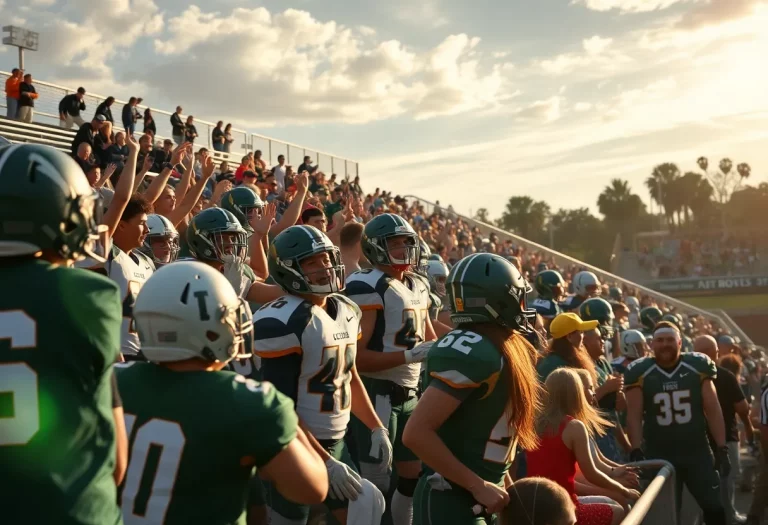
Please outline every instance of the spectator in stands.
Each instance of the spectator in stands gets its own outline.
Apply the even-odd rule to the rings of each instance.
[[[114,143],[114,137],[112,131],[112,123],[105,121],[94,136],[93,142],[94,154],[96,157],[96,163],[103,171],[111,161],[111,153],[109,149]]]
[[[285,163],[285,156],[281,154],[278,157],[278,164],[271,170],[274,175],[279,187],[285,189],[285,181],[287,170]]]
[[[76,155],[79,146],[83,143],[89,144],[94,151],[94,137],[106,120],[106,118],[102,115],[95,115],[93,119],[90,123],[86,123],[81,126],[73,140],[71,149],[72,153]]]
[[[184,127],[184,131],[185,141],[193,145],[195,139],[198,135],[196,128],[194,124],[194,117],[191,115],[189,115],[186,120]]]
[[[325,203],[325,209],[326,217],[331,221],[336,213],[344,208],[346,202],[343,195],[341,187],[337,186],[331,193],[328,200]]]
[[[549,328],[552,339],[549,349],[544,358],[538,362],[537,369],[541,381],[545,381],[548,376],[555,370],[564,367],[578,368],[588,370],[593,378],[596,378],[595,365],[583,345],[583,333],[598,327],[598,321],[582,321],[577,314],[570,312],[560,314],[553,319]]]
[[[318,208],[313,206],[309,206],[301,213],[301,223],[307,225],[312,226],[325,233],[327,229],[327,220],[325,214]]]
[[[242,157],[240,166],[236,169],[235,174],[235,180],[236,184],[240,184],[243,180],[243,174],[247,171],[251,171],[251,162],[250,157],[246,155]]]
[[[141,136],[139,140],[139,151],[136,165],[138,170],[144,164],[146,156],[151,156],[154,165],[154,148],[152,139],[152,135],[146,134]]]
[[[98,115],[103,115],[106,119],[114,125],[114,119],[111,111],[111,107],[115,100],[114,96],[109,96],[105,101],[98,105],[95,114]]]
[[[364,226],[358,222],[346,223],[341,230],[340,237],[340,248],[342,261],[345,266],[345,270],[348,275],[355,271],[362,269],[359,263],[363,256],[362,251],[361,242]]]
[[[139,121],[137,120],[142,120],[143,116],[141,112],[138,108],[138,105],[142,103],[143,99],[144,98],[138,97],[136,100],[136,104],[133,106],[132,111],[134,119],[134,124]]]
[[[129,136],[133,136],[135,129],[135,123],[134,108],[137,103],[137,97],[130,97],[129,102],[125,104],[122,110],[122,122],[126,132]]]
[[[174,146],[172,139],[164,139],[162,149],[156,150],[153,164],[151,171],[155,173],[160,173],[164,167],[164,165],[171,162]]]
[[[255,167],[259,168],[263,171],[266,171],[267,167],[265,162],[262,158],[262,151],[257,149],[254,153],[254,158],[253,160]]]
[[[27,74],[23,76],[23,81],[20,85],[19,92],[20,92],[19,105],[17,116],[18,120],[28,123],[31,123],[34,115],[34,101],[39,97],[32,82],[32,74]]]
[[[150,108],[145,108],[143,119],[144,121],[143,131],[145,134],[150,133],[154,137],[157,133],[156,124],[152,115]]]
[[[183,121],[181,117],[182,110],[182,106],[177,106],[175,113],[171,115],[170,120],[172,128],[172,137],[174,141],[177,145],[181,145],[184,141],[185,133],[185,126]]]
[[[61,128],[70,129],[75,123],[79,129],[85,122],[80,115],[80,111],[85,111],[86,106],[83,100],[86,92],[83,87],[79,87],[75,93],[64,96],[61,100],[58,107]]]
[[[229,123],[224,127],[224,137],[225,139],[223,152],[229,153],[231,149],[231,146],[234,141],[234,138],[231,131],[232,125],[233,124]]]
[[[94,163],[95,159],[92,152],[92,148],[90,144],[86,142],[82,142],[78,147],[76,151],[72,156],[80,164],[86,163],[90,164]]]
[[[353,181],[350,185],[350,190],[353,194],[357,196],[361,196],[363,195],[363,191],[359,183],[360,178],[358,177],[360,176],[355,176],[354,180]]]
[[[306,155],[303,162],[298,168],[298,172],[301,173],[306,170],[310,175],[314,173],[317,168],[312,166],[312,161],[311,156]]]
[[[114,141],[108,148],[109,162],[117,164],[120,169],[122,169],[122,167],[127,158],[129,151],[126,141],[124,132],[119,132],[115,134]],[[103,125],[111,124],[107,121]]]
[[[212,131],[212,137],[211,137],[213,148],[216,151],[223,152],[226,140],[225,134],[223,128],[223,121],[218,121],[215,127]]]
[[[7,117],[14,119],[17,117],[18,113],[20,94],[20,85],[22,81],[23,70],[16,68],[14,68],[5,83],[6,100],[7,112]]]

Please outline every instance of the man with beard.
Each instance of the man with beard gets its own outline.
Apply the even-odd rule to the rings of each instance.
[[[632,449],[631,460],[636,461],[648,458],[667,460],[674,465],[676,473],[678,509],[682,487],[684,483],[703,511],[705,525],[725,525],[726,519],[720,493],[720,476],[727,476],[730,469],[723,416],[714,385],[717,369],[715,363],[703,353],[681,353],[682,338],[678,328],[670,322],[662,321],[655,326],[651,344],[654,354],[632,362],[624,374],[627,403],[627,426]],[[712,454],[706,430],[710,432],[716,447],[716,458]]]

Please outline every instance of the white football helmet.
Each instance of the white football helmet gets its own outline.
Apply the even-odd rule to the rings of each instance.
[[[573,289],[575,294],[582,297],[592,297],[599,296],[601,291],[601,284],[594,273],[587,271],[581,271],[576,274],[573,279]]]
[[[627,296],[624,301],[624,302],[627,306],[629,308],[630,312],[639,312],[640,310],[640,304],[637,298],[633,296]]]
[[[435,260],[427,260],[427,276],[435,294],[442,299],[446,294],[446,289],[445,285],[449,272],[447,266],[443,261]]]
[[[629,359],[637,359],[645,356],[648,352],[648,348],[645,336],[640,332],[636,330],[627,330],[620,333],[620,351],[623,356]]]
[[[165,216],[157,214],[150,214],[147,218],[147,225],[149,232],[139,250],[153,260],[156,266],[160,266],[174,261],[178,256],[180,248],[179,239],[179,235],[175,227]],[[168,242],[167,252],[155,254],[152,245],[153,241],[157,241],[166,238]]]
[[[208,265],[194,261],[180,261],[164,266],[153,274],[142,287],[137,297],[133,311],[136,329],[139,335],[142,352],[149,361],[156,362],[180,361],[192,358],[199,358],[209,362],[228,362],[234,358],[249,358],[252,350],[252,315],[247,302],[237,296],[231,285],[223,275]]]

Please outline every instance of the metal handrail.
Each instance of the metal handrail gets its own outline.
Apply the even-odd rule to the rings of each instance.
[[[492,225],[467,217],[454,211],[448,212],[446,207],[439,206],[418,196],[405,194],[405,198],[414,199],[435,208],[439,208],[467,222],[484,229],[512,239],[517,243],[524,245],[532,250],[546,252],[557,260],[584,268],[594,273],[606,281],[620,282],[638,290],[649,296],[654,297],[683,310],[690,313],[694,313],[715,320],[723,326],[728,326],[726,322],[718,315],[711,312],[694,306],[611,273],[529,240]],[[745,338],[750,342],[749,338]]]
[[[230,152],[216,152],[232,156],[228,159],[238,162],[245,153],[262,148],[256,146],[256,140],[266,141],[266,149],[270,152],[285,149],[288,157],[296,150],[301,150],[301,156],[308,155],[319,165],[324,162],[330,170],[339,163],[343,164],[342,176],[359,175],[359,163],[353,160],[281,140],[233,127],[232,132],[236,139]],[[195,117],[195,124],[200,131],[199,144],[213,150],[211,140],[211,132],[217,123]],[[57,92],[62,96],[76,92],[76,90],[44,81],[34,80],[35,85]],[[108,97],[88,91],[85,96],[89,111],[96,110],[95,106],[91,107],[92,103],[100,104]],[[174,113],[156,108],[152,108],[158,130],[169,127],[168,123],[158,119],[156,115],[163,115],[169,117]],[[58,123],[59,115],[35,107],[35,115],[51,120],[52,125]],[[126,102],[116,99],[112,107],[118,107],[117,114],[112,113],[118,123],[120,119],[119,108]],[[276,156],[269,155],[265,158],[272,165],[276,164]],[[10,76],[9,72],[0,70],[0,81]],[[56,109],[60,99],[50,102]],[[145,110],[147,105],[140,105],[136,107]],[[0,108],[5,108],[3,96]],[[323,161],[330,160],[330,164]],[[208,129],[199,129],[206,126]],[[142,126],[140,121],[137,126]]]
[[[671,463],[661,460],[647,460],[626,465],[641,468],[659,468],[658,472],[627,515],[620,525],[640,525],[644,523],[646,518],[665,486],[672,490],[672,495],[662,511],[670,516],[669,522],[660,522],[657,516],[653,516],[653,525],[676,525],[678,521],[676,504],[674,476],[675,470]]]

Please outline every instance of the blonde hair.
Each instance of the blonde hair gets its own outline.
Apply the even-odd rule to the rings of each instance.
[[[584,391],[584,385],[577,370],[569,368],[561,368],[552,372],[545,381],[545,403],[537,422],[537,431],[540,436],[557,431],[564,418],[569,416],[582,422],[586,427],[590,437],[601,436],[606,433],[605,427],[613,426],[587,401]],[[582,372],[589,375],[588,370]]]

